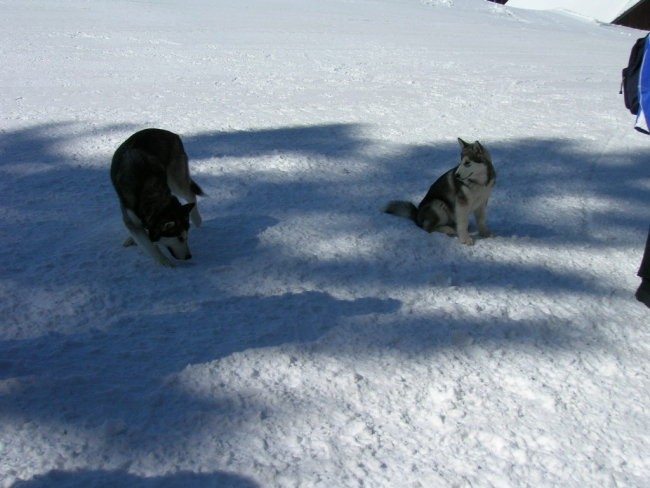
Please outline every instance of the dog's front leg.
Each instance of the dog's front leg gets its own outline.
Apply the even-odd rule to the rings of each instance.
[[[482,205],[475,211],[475,215],[480,237],[488,237],[493,236],[491,232],[488,228],[486,224],[487,210],[487,203]]]
[[[473,245],[474,241],[469,234],[468,230],[469,222],[469,210],[468,206],[464,205],[457,205],[455,211],[456,233],[463,244],[469,245]]]
[[[151,241],[144,231],[140,229],[129,229],[132,237],[136,244],[154,259],[160,265],[168,267],[175,267],[175,264],[161,252],[160,248],[151,242]]]
[[[173,267],[176,265],[166,257],[157,246],[153,244],[145,231],[140,224],[138,218],[130,210],[125,210],[123,214],[123,221],[132,238],[125,241],[124,246],[128,246],[133,244],[137,245],[153,258],[158,264],[168,267]]]

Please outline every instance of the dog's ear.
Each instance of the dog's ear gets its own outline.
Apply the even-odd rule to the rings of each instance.
[[[461,149],[463,149],[469,146],[471,144],[469,144],[463,140],[459,137],[458,140],[459,146],[460,144]]]
[[[488,150],[478,141],[477,141],[473,144],[478,148],[479,154],[489,159],[491,159],[491,156]]]

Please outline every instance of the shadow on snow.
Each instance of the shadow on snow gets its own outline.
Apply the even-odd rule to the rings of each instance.
[[[219,287],[219,276],[210,275],[216,267],[235,267],[258,253],[296,269],[305,265],[284,248],[260,247],[259,234],[280,224],[279,216],[289,208],[297,212],[334,212],[370,222],[371,230],[399,227],[404,236],[392,244],[383,237],[378,248],[389,249],[401,246],[417,254],[416,264],[407,261],[405,269],[384,260],[381,254],[312,263],[300,271],[325,282],[345,277],[349,288],[368,280],[383,281],[376,267],[387,268],[394,287],[436,285],[428,271],[456,276],[454,286],[491,287],[525,287],[597,294],[602,290],[572,271],[476,260],[455,241],[439,235],[431,236],[379,212],[388,199],[420,199],[437,176],[456,163],[456,143],[400,147],[389,156],[372,158],[367,155],[374,141],[363,138],[357,125],[336,124],[239,132],[217,132],[183,136],[187,151],[194,161],[288,153],[319,157],[321,164],[362,161],[372,168],[368,173],[352,174],[326,184],[308,179],[281,181],[249,175],[246,195],[223,206],[207,198],[199,204],[214,215],[192,236],[196,262],[173,271],[156,268],[144,254],[120,247],[125,234],[108,174],[109,162],[91,161],[95,166],[68,161],[61,148],[80,133],[68,124],[54,124],[0,134],[0,195],[3,268],[0,277],[11,296],[1,308],[6,325],[20,338],[0,341],[0,380],[26,378],[24,386],[0,393],[0,415],[93,429],[120,419],[137,434],[130,438],[133,450],[168,441],[179,433],[173,426],[184,423],[194,412],[208,409],[225,418],[244,416],[229,398],[187,400],[189,394],[171,389],[165,380],[190,364],[208,363],[244,350],[315,342],[354,316],[389,317],[400,309],[400,302],[387,296],[342,300],[322,291],[290,292],[280,290],[273,296],[239,296]],[[648,191],[637,185],[644,159],[642,154],[590,154],[581,152],[565,141],[524,140],[489,144],[499,177],[490,210],[492,230],[504,239],[516,235],[562,247],[580,245],[613,246],[587,234],[588,229],[614,221],[622,229],[644,235],[647,224],[638,213],[624,211],[647,205]],[[357,340],[366,351],[375,347],[419,352],[460,346],[455,338],[460,331],[476,341],[554,348],[594,345],[598,338],[576,338],[569,322],[565,327],[548,327],[544,322],[440,317],[434,311],[426,319],[404,320],[388,333],[372,327]],[[147,480],[120,472],[82,471],[78,473],[52,472],[16,486],[64,486],[104,479],[131,486],[255,486],[253,482],[228,474],[178,474]],[[35,295],[87,288],[91,297],[65,316],[59,312],[66,302],[32,304]],[[239,177],[226,171],[197,178],[206,191],[237,183]],[[591,210],[585,192],[611,204]],[[481,276],[497,276],[496,281],[473,281],[474,269]],[[149,411],[152,396],[160,396],[159,411]],[[352,235],[367,231],[352,224],[343,230]],[[569,204],[565,214],[550,206],[563,201]],[[126,127],[105,127],[104,137]],[[120,442],[107,435],[106,443],[117,449]],[[437,248],[436,263],[426,253]],[[205,286],[215,285],[209,298]],[[370,200],[357,196],[375,194]]]
[[[77,487],[112,488],[118,487],[139,488],[256,488],[260,485],[242,476],[226,473],[199,474],[190,472],[181,472],[164,476],[142,477],[119,471],[97,471],[83,470],[67,472],[58,470],[49,472],[45,475],[39,475],[28,481],[21,481],[14,484],[12,488],[54,488]]]

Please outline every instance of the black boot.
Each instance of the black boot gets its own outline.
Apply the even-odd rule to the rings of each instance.
[[[637,300],[643,303],[650,308],[650,279],[642,278],[642,282],[636,292],[635,296]]]

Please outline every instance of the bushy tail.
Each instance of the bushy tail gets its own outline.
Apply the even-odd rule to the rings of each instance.
[[[200,196],[204,196],[205,194],[204,192],[198,184],[192,180],[191,179],[190,187],[191,191],[196,195]]]
[[[384,212],[393,215],[400,217],[406,218],[416,222],[417,214],[417,210],[416,206],[412,203],[407,201],[392,201],[384,208]]]

